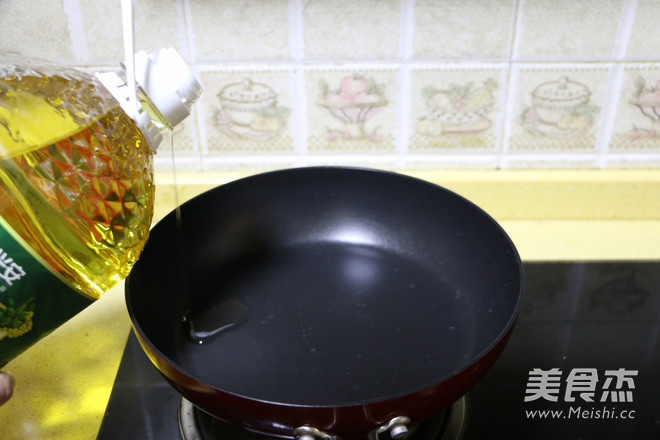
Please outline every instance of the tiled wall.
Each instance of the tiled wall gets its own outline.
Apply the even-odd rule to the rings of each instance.
[[[650,0],[135,0],[137,49],[151,50],[172,45],[192,64],[206,90],[193,115],[173,135],[177,169],[192,170],[257,169],[323,163],[377,166],[387,168],[540,168],[660,167],[660,1]],[[8,49],[90,69],[109,69],[123,59],[119,0],[1,0],[0,50]],[[159,155],[159,166],[166,168],[171,161],[165,143]]]

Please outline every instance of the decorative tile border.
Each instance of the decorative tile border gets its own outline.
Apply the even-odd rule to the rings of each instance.
[[[174,134],[174,159],[185,170],[261,169],[326,163],[373,164],[385,168],[474,168],[659,167],[660,143],[655,97],[660,86],[660,27],[656,26],[660,3],[654,0],[556,0],[549,8],[547,0],[501,0],[465,2],[458,0],[368,0],[363,2],[312,0],[251,0],[224,3],[187,0],[136,0],[136,50],[153,50],[160,46],[175,46],[199,73],[206,90],[192,115]],[[12,29],[0,41],[0,50],[51,59],[91,71],[116,67],[123,56],[119,5],[88,0],[63,0],[59,3],[38,0],[9,2],[0,17],[0,29]],[[266,102],[252,102],[247,92],[230,103],[219,96],[230,87],[263,90]],[[165,142],[156,160],[157,168],[166,170],[171,157]]]

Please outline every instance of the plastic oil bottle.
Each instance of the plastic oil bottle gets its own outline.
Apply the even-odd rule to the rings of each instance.
[[[153,155],[162,138],[159,131],[172,128],[187,116],[203,90],[175,49],[164,49],[150,55],[143,52],[134,55],[138,102],[132,99],[125,80],[114,73],[89,74],[63,66],[15,62],[0,65],[0,367],[87,306],[128,274],[147,240],[153,212]]]

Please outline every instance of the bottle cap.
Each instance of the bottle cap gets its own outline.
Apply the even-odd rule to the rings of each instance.
[[[203,89],[185,62],[174,48],[159,50],[151,55],[143,51],[135,53],[135,71],[136,81],[151,101],[172,127],[179,123],[189,115],[193,104],[199,99]]]
[[[135,53],[135,75],[137,83],[153,105],[171,128],[178,124],[189,115],[193,104],[199,99],[203,89],[185,62],[174,48],[161,49],[151,55],[143,51]],[[126,82],[113,72],[96,73],[96,76],[118,101],[126,113],[132,116],[155,152],[163,139],[159,129],[153,122],[147,112],[140,108],[135,116],[135,107],[128,88]]]

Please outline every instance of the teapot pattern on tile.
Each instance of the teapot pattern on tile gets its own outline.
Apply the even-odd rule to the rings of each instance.
[[[217,94],[220,103],[220,107],[216,112],[214,119],[216,125],[222,133],[231,138],[254,140],[265,140],[282,134],[286,127],[287,120],[291,112],[289,108],[277,105],[278,96],[272,88],[266,85],[254,82],[247,76],[240,82],[227,85]]]
[[[594,124],[595,116],[601,109],[597,106],[590,104],[591,92],[587,86],[579,82],[573,81],[566,76],[562,76],[558,80],[543,83],[537,86],[531,93],[531,105],[525,108],[521,116],[523,128],[536,136],[558,138],[574,137],[587,132]]]

